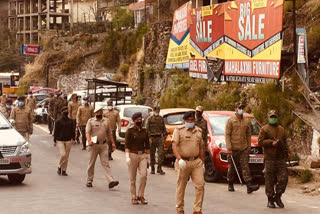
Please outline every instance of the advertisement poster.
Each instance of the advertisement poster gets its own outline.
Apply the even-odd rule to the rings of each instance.
[[[284,0],[239,0],[193,9],[191,9],[189,15],[191,19],[189,27],[189,43],[185,42],[185,46],[180,46],[180,48],[187,51],[182,57],[188,57],[191,62],[188,65],[190,76],[195,77],[204,71],[204,66],[202,61],[206,62],[206,57],[214,57],[224,60],[223,77],[223,81],[233,81],[257,83],[265,82],[266,79],[275,79],[280,78],[280,67],[282,43],[283,3]],[[169,47],[167,62],[167,68],[171,68],[168,64],[169,55],[173,52]],[[205,77],[201,74],[199,78]]]

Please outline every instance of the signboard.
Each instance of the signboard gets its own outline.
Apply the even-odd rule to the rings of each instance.
[[[190,59],[189,62],[189,73],[191,77],[203,79],[208,79],[208,71],[207,64],[206,60],[196,59]]]
[[[175,11],[173,21],[172,31],[171,32],[168,53],[166,63],[166,68],[169,69],[176,67],[182,69],[189,69],[189,29],[191,20],[190,19],[191,4],[192,3],[188,2]]]
[[[305,53],[305,49],[304,44],[305,46],[305,41],[303,40],[305,40],[303,35],[299,35],[301,36],[298,36],[298,50],[297,63],[306,63]]]
[[[307,75],[308,59],[307,38],[307,34],[305,29],[303,28],[298,28],[296,29],[297,37],[297,45],[298,43],[297,50],[297,57],[298,69],[299,71],[302,75],[303,79],[307,81],[308,83],[308,73]]]
[[[225,81],[242,80],[239,82],[262,82],[269,79],[275,79],[280,78],[280,67],[282,43],[282,30],[283,0],[238,0],[190,10],[189,16],[191,17],[189,43],[183,49],[189,51],[188,57],[193,61],[188,66],[194,65],[195,60],[204,60],[208,57],[214,57],[224,60],[223,74]],[[195,66],[192,68],[188,67],[190,72],[190,76],[195,76]],[[173,53],[169,47],[168,56]],[[246,78],[232,78],[237,76]],[[171,68],[169,67],[167,59],[167,68]]]
[[[30,55],[38,55],[40,52],[40,46],[32,45],[22,44],[21,47],[21,54]]]
[[[19,84],[19,79],[20,79],[19,75],[11,75],[10,79],[11,77],[11,86],[18,86]]]

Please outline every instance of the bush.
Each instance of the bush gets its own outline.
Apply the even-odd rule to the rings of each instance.
[[[134,19],[133,12],[127,12],[127,10],[120,7],[115,7],[117,8],[114,8],[112,20],[114,24],[117,29],[126,28],[132,27],[134,22]]]
[[[25,95],[26,91],[27,93],[29,89],[29,84],[22,78],[19,83],[19,87],[16,92],[17,95],[20,96]]]
[[[112,77],[113,82],[114,81],[119,82],[123,79],[123,75],[120,73],[118,73],[116,74]]]
[[[291,1],[285,1],[284,4],[284,13],[289,12],[293,12],[293,2]],[[299,10],[304,4],[304,0],[296,0],[296,10]]]
[[[299,177],[298,178],[301,183],[306,183],[310,182],[313,175],[312,174],[310,170],[306,169],[304,170],[303,170],[299,173]]]
[[[145,98],[139,94],[139,95],[136,96],[134,100],[134,104],[139,105],[144,105],[146,100],[146,98]]]
[[[320,27],[319,23],[314,23],[311,28],[309,32],[308,33],[308,50],[311,54],[312,53],[316,51],[319,51],[318,45],[320,41]]]
[[[105,66],[105,67],[112,68],[117,67],[119,66],[120,58],[120,53],[117,40],[118,41],[120,36],[117,32],[113,32],[113,30],[111,33],[107,35],[102,49],[102,52],[99,58],[99,62]]]
[[[86,46],[89,47],[94,43],[98,41],[98,38],[97,37],[93,37],[91,34],[85,41],[86,42]]]
[[[61,68],[62,74],[68,75],[72,73],[75,69],[79,67],[79,66],[82,62],[83,57],[79,55],[75,55],[70,57],[61,65]]]
[[[123,74],[121,75],[126,76],[128,74],[129,70],[129,65],[127,64],[122,64],[119,69],[119,71]]]

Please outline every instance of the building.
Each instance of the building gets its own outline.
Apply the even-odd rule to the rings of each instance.
[[[136,27],[140,24],[147,23],[153,15],[154,10],[154,6],[157,1],[155,0],[138,0],[138,2],[132,3],[129,5],[129,9],[133,11],[134,13],[134,19],[135,27]]]
[[[112,8],[117,7],[128,8],[128,6],[132,3],[136,2],[138,0],[97,0],[98,16],[98,20],[101,21],[112,21]]]
[[[16,38],[19,43],[28,44],[35,44],[39,43],[40,39],[41,32],[46,31],[67,31],[71,29],[73,25],[72,13],[73,5],[73,0],[9,0],[8,5],[8,27],[12,32],[16,32]]]

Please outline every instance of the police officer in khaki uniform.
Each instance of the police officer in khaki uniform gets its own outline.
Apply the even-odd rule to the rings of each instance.
[[[110,189],[118,185],[120,183],[117,181],[115,181],[111,173],[111,170],[107,156],[108,152],[108,148],[107,139],[109,139],[112,143],[112,147],[114,151],[116,148],[113,138],[111,129],[110,124],[108,119],[103,117],[103,111],[101,107],[97,107],[94,112],[96,116],[88,120],[86,127],[86,136],[88,140],[88,150],[90,154],[90,157],[88,169],[87,187],[92,187],[92,184],[94,176],[94,170],[96,159],[99,154],[101,163],[104,170],[105,177],[109,183],[109,187]]]
[[[178,170],[178,175],[176,191],[176,209],[178,214],[184,214],[184,199],[185,189],[190,175],[193,184],[195,188],[195,199],[193,209],[193,214],[201,214],[204,194],[204,187],[205,183],[204,178],[204,149],[202,137],[202,130],[195,126],[195,111],[190,111],[185,113],[184,118],[184,125],[177,127],[174,132],[172,141],[173,145],[173,151],[176,158],[176,167]]]
[[[143,204],[147,204],[148,202],[144,197],[144,193],[146,185],[147,179],[147,165],[149,157],[150,150],[150,146],[148,132],[145,128],[142,128],[142,112],[138,112],[132,115],[132,119],[135,125],[127,129],[125,139],[125,143],[126,161],[128,165],[130,181],[131,203],[134,204],[139,204],[139,200]],[[137,169],[140,176],[140,183],[138,193],[138,197],[136,190],[136,181]]]
[[[90,118],[94,117],[94,112],[93,107],[89,105],[88,101],[88,97],[84,97],[82,101],[82,105],[78,108],[76,119],[77,126],[77,130],[79,127],[81,135],[83,147],[82,150],[86,150],[86,128],[87,123]]]
[[[240,164],[242,170],[242,174],[245,181],[247,185],[247,193],[249,194],[259,189],[259,185],[255,185],[251,183],[252,179],[249,166],[249,156],[251,149],[251,126],[248,119],[244,115],[244,107],[246,106],[239,102],[235,104],[235,114],[229,118],[226,124],[225,133],[225,137],[228,156],[228,171],[227,175],[228,185],[228,191],[233,192],[235,187],[233,186],[235,174],[235,167]]]
[[[11,99],[7,99],[5,107],[4,105],[3,107],[1,103],[0,106],[0,111],[8,120],[10,117],[10,116],[12,109],[12,101]]]
[[[25,106],[25,98],[24,96],[20,96],[18,99],[18,106],[14,107],[11,113],[10,118],[10,119],[14,120],[14,125],[16,130],[23,136],[24,136],[27,141],[29,141],[29,136],[32,135],[33,131],[33,117],[32,112],[29,107]]]
[[[30,108],[33,113],[36,106],[36,99],[31,92],[30,92],[26,100],[26,106]]]
[[[6,93],[3,93],[2,97],[1,95],[1,101],[0,99],[1,103],[0,104],[2,104],[4,106],[6,103],[7,97]]]
[[[207,122],[203,117],[202,115],[203,113],[203,107],[201,106],[197,106],[196,109],[196,114],[195,112],[196,118],[195,125],[200,128],[202,129],[202,136],[204,144],[204,150],[208,149],[207,148],[207,139],[208,135]]]
[[[105,117],[110,120],[110,125],[111,127],[114,140],[115,143],[116,141],[116,130],[118,126],[118,132],[120,135],[121,129],[121,122],[119,112],[115,110],[114,109],[112,100],[109,100],[107,103],[107,109],[104,113],[104,117]],[[112,142],[108,141],[109,149],[109,160],[113,160],[112,155],[112,150],[111,143]]]
[[[73,121],[76,133],[76,141],[79,145],[80,141],[79,143],[79,138],[80,132],[79,134],[79,129],[76,128],[76,119],[78,108],[79,108],[81,104],[78,102],[77,98],[77,94],[74,93],[73,95],[72,93],[71,100],[68,104],[68,115],[69,113],[68,117]]]

